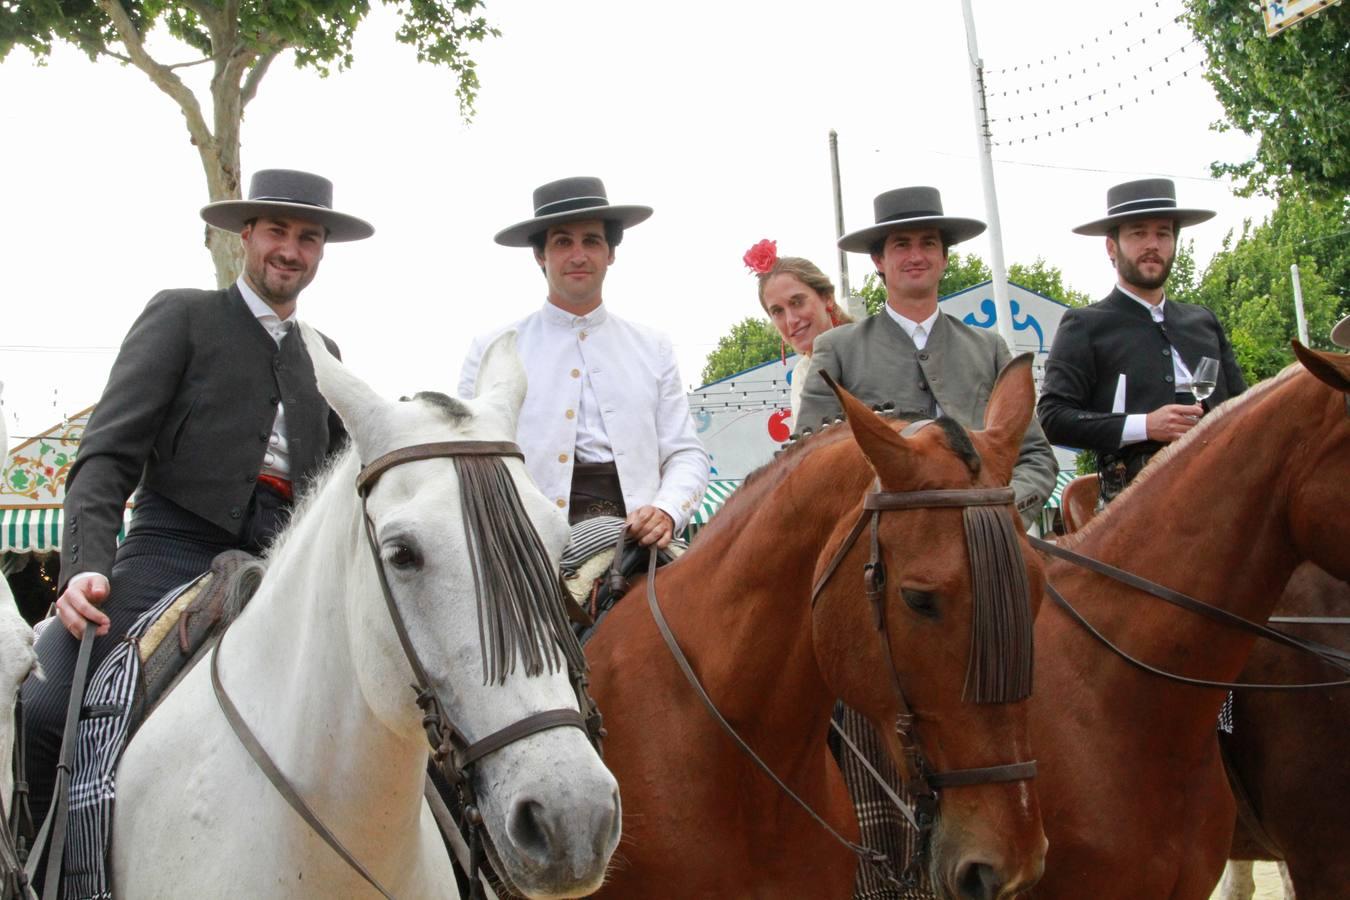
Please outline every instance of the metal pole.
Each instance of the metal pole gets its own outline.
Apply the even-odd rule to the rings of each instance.
[[[1014,347],[1012,319],[1006,269],[1001,239],[1001,229],[991,157],[991,134],[989,129],[982,72],[982,61],[979,57],[971,0],[962,0],[966,29],[972,93],[977,129],[978,152],[988,219],[988,232],[991,248],[991,260],[997,329],[1010,349]]]
[[[832,128],[829,133],[829,143],[832,177],[836,238],[842,237],[844,230],[840,170],[838,156],[838,140],[836,131]],[[853,319],[863,319],[866,312],[861,298],[854,296],[850,289],[849,282],[847,255],[844,250],[839,249],[839,286],[840,296],[845,300],[846,310]]]
[[[1292,264],[1291,269],[1295,306],[1297,329],[1300,342],[1306,346],[1310,345],[1303,301],[1298,264]]]

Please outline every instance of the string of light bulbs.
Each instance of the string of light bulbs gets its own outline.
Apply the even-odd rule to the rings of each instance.
[[[1003,67],[996,70],[986,70],[986,74],[998,76],[1020,72],[1028,72],[1033,69],[1065,58],[1069,58],[1085,50],[1099,46],[1103,37],[1113,37],[1116,31],[1128,28],[1147,15],[1150,11],[1147,7],[1130,16],[1106,31],[1104,35],[1099,34],[1091,39],[1080,42],[1077,48],[1070,47],[1034,62],[1025,62]],[[1160,0],[1153,0],[1152,9],[1161,9]]]

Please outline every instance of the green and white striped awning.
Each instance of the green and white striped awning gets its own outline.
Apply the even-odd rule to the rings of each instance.
[[[32,553],[45,554],[59,551],[62,531],[62,509],[58,507],[21,507],[17,508],[0,508],[0,553]],[[118,535],[119,541],[123,538],[131,515],[131,509],[124,510],[123,526]]]
[[[705,526],[711,518],[734,492],[740,484],[740,480],[711,480],[708,485],[704,497],[699,506],[690,519],[690,526]]]
[[[1064,489],[1076,476],[1075,472],[1060,471],[1057,475],[1056,480],[1056,485],[1046,502],[1045,507],[1060,508],[1061,504],[1061,496]]]

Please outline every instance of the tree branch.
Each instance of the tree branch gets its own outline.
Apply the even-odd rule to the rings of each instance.
[[[241,94],[241,109],[246,106],[256,95],[260,83],[272,62],[279,54],[281,50],[269,50],[260,57],[248,74],[244,82]]]
[[[171,70],[182,68],[186,68],[201,65],[212,61],[212,57],[205,57],[194,61],[179,63],[169,64],[165,66],[166,69]]]
[[[147,74],[155,85],[177,102],[184,115],[190,135],[200,147],[212,142],[212,134],[204,119],[200,105],[196,97],[174,72],[151,57],[145,48],[141,38],[120,0],[95,0],[98,6],[110,20],[120,40],[127,51],[128,61]]]

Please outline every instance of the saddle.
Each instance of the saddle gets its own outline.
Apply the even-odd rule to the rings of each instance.
[[[238,571],[256,560],[248,554],[234,549],[215,557],[208,572],[171,592],[137,620],[125,641],[111,651],[90,678],[80,718],[70,792],[69,834],[63,857],[62,896],[69,899],[111,900],[111,881],[107,867],[116,794],[115,769],[130,738],[153,710],[209,648],[250,597],[261,577],[240,576]],[[237,576],[245,580],[232,588]]]
[[[574,607],[569,609],[574,631],[582,645],[593,635],[601,620],[627,591],[630,578],[647,569],[650,549],[628,539],[624,519],[611,516],[601,516],[582,521],[572,527],[571,538],[560,562],[563,586]],[[687,542],[677,539],[657,552],[658,566],[671,562],[688,548]]]

